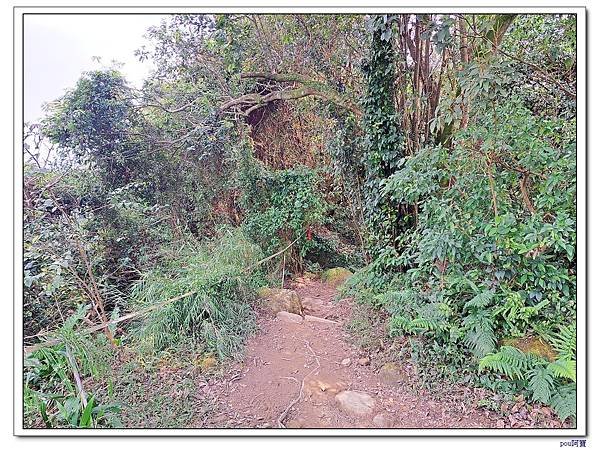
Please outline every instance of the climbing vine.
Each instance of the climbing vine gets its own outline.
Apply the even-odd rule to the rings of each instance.
[[[398,126],[398,118],[394,103],[395,65],[396,61],[392,38],[393,22],[386,16],[375,16],[370,20],[371,44],[368,58],[363,67],[366,79],[366,91],[363,100],[364,115],[363,124],[365,135],[364,142],[365,190],[365,220],[368,230],[368,245],[371,256],[377,258],[389,247],[395,245],[395,241],[401,231],[407,228],[408,218],[405,206],[397,204],[392,198],[381,191],[381,183],[404,164],[404,136]]]

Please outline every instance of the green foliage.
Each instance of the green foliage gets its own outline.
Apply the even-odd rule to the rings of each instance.
[[[576,381],[576,362],[573,360],[569,360],[559,359],[549,364],[548,363],[548,368],[555,377],[561,377]]]
[[[193,422],[190,395],[166,408],[173,385],[162,387],[157,365],[146,366],[146,357],[155,362],[164,355],[194,357],[208,351],[222,358],[235,355],[255,325],[251,304],[255,287],[265,283],[256,262],[296,241],[280,258],[295,271],[341,266],[359,269],[343,286],[343,295],[354,295],[358,307],[349,328],[361,335],[360,345],[374,340],[385,316],[391,336],[408,336],[406,347],[422,380],[475,382],[506,394],[524,392],[529,399],[552,406],[561,419],[574,418],[576,370],[576,121],[576,20],[574,15],[237,15],[182,14],[169,17],[147,31],[153,47],[138,50],[139,59],[152,58],[156,67],[140,89],[131,89],[117,69],[85,72],[73,88],[49,106],[47,119],[27,131],[24,189],[24,327],[28,336],[64,324],[52,334],[61,342],[26,357],[25,397],[26,419],[31,426],[115,426],[119,407],[112,403],[113,386],[106,337],[79,334],[80,324],[160,305],[133,323],[111,328],[116,343],[130,343],[142,367],[121,368],[116,398],[126,399],[127,423],[133,426],[185,426]],[[539,335],[557,351],[547,360],[506,343]],[[84,402],[78,395],[70,353],[90,390]],[[54,145],[42,166],[41,141]],[[157,393],[150,398],[136,404],[148,388]],[[285,100],[292,91],[302,98]],[[188,377],[182,389],[193,389]],[[165,420],[153,417],[165,410]]]
[[[494,292],[490,290],[485,290],[482,292],[477,294],[470,300],[465,303],[464,308],[467,310],[476,310],[480,309],[485,308],[490,305],[493,300],[494,296]]]
[[[63,149],[66,157],[71,154],[79,164],[95,164],[108,186],[120,186],[130,181],[133,174],[143,170],[144,161],[140,156],[140,143],[131,140],[132,129],[138,125],[139,119],[134,112],[131,93],[122,75],[115,70],[86,72],[79,80],[75,88],[67,92],[53,107],[53,114],[46,119],[44,126],[46,136]]]
[[[27,170],[25,177],[26,182],[25,194],[29,199],[24,209],[23,240],[23,252],[24,324],[25,335],[33,335],[45,328],[50,328],[61,321],[61,312],[75,308],[78,302],[82,301],[82,295],[75,277],[70,276],[70,271],[81,268],[76,258],[77,250],[73,242],[77,235],[67,221],[61,220],[58,209],[61,205],[48,195],[40,195],[41,188],[53,178],[39,173],[32,176]]]
[[[528,394],[533,400],[552,406],[562,421],[570,417],[575,417],[575,392],[574,388],[576,379],[575,370],[575,360],[558,359],[551,362],[534,354],[524,353],[515,347],[507,346],[502,346],[498,352],[488,354],[479,361],[479,372],[486,369],[503,374],[510,379],[526,380],[525,386]]]
[[[548,367],[538,366],[532,369],[531,369],[528,375],[530,388],[532,393],[532,400],[547,404],[550,402],[551,393],[554,387],[554,378]]]
[[[250,243],[239,230],[225,229],[220,237],[208,243],[189,247],[178,252],[168,264],[145,275],[133,288],[131,306],[135,309],[141,309],[192,292],[187,298],[162,306],[147,315],[137,331],[140,341],[154,350],[162,350],[176,345],[185,340],[197,345],[201,344],[221,357],[231,356],[239,348],[253,328],[253,313],[249,303],[254,297],[254,289],[260,285],[260,276],[253,265],[260,259],[261,253],[257,245]]]
[[[552,397],[550,401],[550,405],[556,412],[561,420],[565,420],[570,417],[575,417],[576,413],[576,388],[575,383],[569,383],[558,388],[556,392]]]
[[[383,181],[403,165],[404,160],[403,135],[398,126],[398,119],[394,103],[394,90],[396,58],[391,37],[393,30],[392,18],[387,16],[374,16],[370,24],[372,29],[371,46],[369,56],[363,67],[366,79],[366,90],[362,100],[364,110],[363,123],[365,135],[363,163],[365,168],[365,200],[364,204],[365,220],[369,233],[367,241],[370,253],[376,257],[386,246],[392,245],[400,230],[405,229],[405,217],[396,217],[398,206],[380,187]]]
[[[244,224],[244,228],[249,236],[259,242],[268,254],[276,252],[295,239],[300,238],[297,244],[300,257],[304,257],[308,251],[318,245],[307,237],[307,229],[317,227],[325,222],[326,205],[317,187],[319,179],[317,172],[304,167],[274,171],[269,171],[251,157],[246,156],[242,161],[241,180],[244,191],[243,204],[248,212]]]
[[[134,183],[110,190],[106,189],[99,178],[91,170],[69,171],[62,167],[60,171],[42,171],[30,169],[26,172],[25,194],[27,198],[24,211],[24,296],[27,307],[25,313],[25,331],[27,335],[35,334],[45,328],[50,328],[79,303],[96,301],[96,289],[107,310],[126,304],[124,298],[132,280],[146,267],[154,265],[159,257],[158,248],[172,238],[171,229],[164,223],[168,213],[163,206],[149,204],[140,192],[144,187]]]
[[[576,101],[572,94],[576,92],[576,64],[577,60],[576,49],[576,19],[575,15],[549,14],[525,14],[517,16],[504,42],[505,49],[511,54],[544,69],[543,73],[529,65],[518,64],[514,67],[517,78],[515,88],[531,110],[537,114],[568,119],[575,116]],[[561,82],[554,84],[548,76]]]
[[[552,334],[550,338],[551,343],[558,353],[560,359],[567,360],[575,359],[576,345],[576,328],[574,323],[568,326],[560,326],[559,331]]]
[[[522,351],[517,348],[509,346],[504,346],[496,353],[491,353],[482,358],[479,363],[479,370],[488,369],[502,373],[510,378],[523,379],[525,371],[528,367],[528,361],[527,357]]]
[[[78,326],[88,311],[89,307],[80,307],[77,312],[65,320],[64,324],[46,338],[50,340],[58,340],[59,344],[39,349],[27,355],[24,364],[24,410],[25,422],[32,427],[42,421],[46,427],[77,427],[81,428],[100,427],[120,427],[119,417],[120,405],[98,403],[93,394],[86,393],[87,406],[84,404],[74,378],[76,373],[84,377],[100,380],[108,374],[110,360],[109,343],[104,335],[88,336],[81,335]]]
[[[462,324],[464,327],[464,336],[465,342],[475,357],[480,357],[486,355],[495,349],[497,344],[497,336],[494,329],[494,319],[488,310],[484,309],[479,309],[469,313],[463,320]]]
[[[411,334],[421,336],[440,345],[459,345],[454,351],[463,352],[467,349],[481,361],[481,368],[488,368],[515,379],[512,389],[526,389],[535,400],[545,399],[546,405],[560,384],[575,379],[573,355],[575,347],[574,325],[563,327],[564,322],[575,324],[575,231],[573,223],[575,199],[573,142],[569,133],[572,123],[535,117],[514,99],[491,110],[483,103],[477,120],[457,136],[456,146],[451,151],[441,147],[429,147],[406,159],[405,164],[382,183],[382,192],[399,203],[418,204],[418,225],[398,239],[403,250],[399,256],[390,245],[376,262],[357,274],[352,285],[359,290],[375,289],[381,304],[391,313],[390,330],[393,334]],[[531,365],[518,349],[502,348],[496,353],[498,343],[503,337],[524,336],[535,332],[548,337],[560,354],[560,360],[543,365],[544,371]],[[439,306],[440,298],[448,307],[446,316],[431,315]],[[405,273],[389,276],[402,267],[408,267]],[[381,264],[387,269],[388,277],[377,276],[382,273]],[[561,138],[555,133],[563,129],[567,134]],[[417,291],[410,294],[401,294],[405,289]],[[553,330],[560,328],[560,338]],[[554,384],[546,383],[551,376]]]

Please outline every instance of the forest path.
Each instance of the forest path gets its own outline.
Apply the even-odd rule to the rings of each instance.
[[[213,396],[217,405],[216,415],[205,426],[213,427],[258,428],[467,428],[493,427],[494,423],[479,411],[467,405],[462,405],[462,411],[457,411],[457,407],[435,401],[427,396],[416,393],[403,383],[401,374],[389,373],[373,365],[357,346],[352,344],[352,339],[345,327],[352,311],[352,299],[336,300],[337,290],[323,283],[298,277],[289,287],[295,289],[302,301],[305,314],[335,322],[311,321],[309,316],[298,324],[264,311],[259,311],[258,334],[248,341],[243,361],[233,365],[220,382],[202,388]]]

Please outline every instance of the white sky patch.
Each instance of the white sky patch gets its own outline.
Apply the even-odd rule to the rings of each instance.
[[[26,122],[34,122],[43,117],[43,105],[58,98],[69,88],[73,87],[83,72],[107,66],[114,60],[124,64],[120,69],[130,84],[139,87],[152,68],[152,62],[140,62],[134,55],[135,50],[148,43],[144,36],[149,26],[158,25],[167,15],[79,15],[56,14],[58,15],[25,15],[24,24],[24,114]],[[102,64],[94,61],[92,57],[100,57]]]

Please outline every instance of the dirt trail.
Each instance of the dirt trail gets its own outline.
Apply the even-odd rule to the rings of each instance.
[[[344,326],[351,312],[351,299],[335,301],[337,290],[320,282],[300,278],[290,285],[300,296],[306,314],[335,321],[335,323],[304,320],[300,323],[287,322],[266,312],[259,312],[259,333],[248,342],[244,360],[234,365],[220,383],[203,387],[214,395],[218,404],[218,412],[207,426],[245,428],[269,427],[304,428],[463,428],[494,427],[493,421],[474,408],[459,412],[447,405],[415,393],[399,379],[382,373],[379,367],[370,364],[353,344]]]

